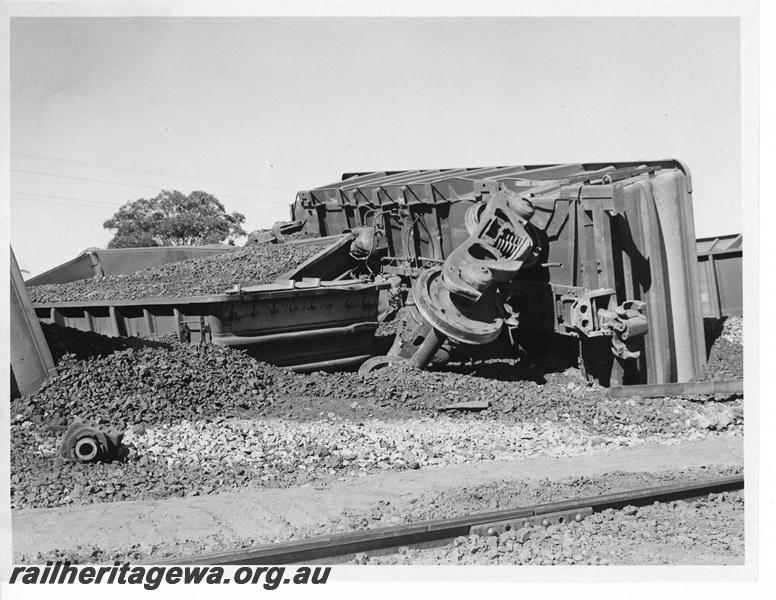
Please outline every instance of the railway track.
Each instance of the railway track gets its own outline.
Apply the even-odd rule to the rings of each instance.
[[[546,526],[584,520],[590,514],[612,508],[617,509],[630,505],[641,506],[653,503],[700,497],[710,494],[743,489],[744,475],[731,476],[610,493],[596,496],[474,514],[446,519],[433,520],[334,535],[330,535],[222,552],[179,558],[167,563],[181,565],[268,565],[319,562],[335,563],[343,562],[357,553],[368,553],[386,554],[400,547],[411,546],[424,547],[442,544],[460,536],[475,535],[494,535],[529,525]]]

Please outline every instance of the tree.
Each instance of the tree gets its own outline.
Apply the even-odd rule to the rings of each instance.
[[[241,226],[245,219],[244,215],[236,212],[228,214],[219,200],[212,195],[201,191],[194,191],[187,196],[177,191],[164,190],[153,199],[140,199],[128,202],[103,224],[105,229],[115,230],[114,236],[108,244],[109,248],[143,247],[156,246],[180,246],[203,245],[224,242],[234,244],[235,238],[246,234]]]

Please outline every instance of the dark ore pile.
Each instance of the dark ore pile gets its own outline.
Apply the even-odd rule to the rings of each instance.
[[[137,424],[174,424],[184,419],[197,420],[241,416],[277,416],[295,419],[317,419],[322,411],[332,411],[350,417],[433,415],[444,406],[462,401],[483,400],[490,402],[489,409],[466,416],[474,419],[544,420],[565,422],[588,428],[593,433],[617,435],[636,427],[643,433],[669,432],[684,426],[675,413],[678,400],[654,399],[648,403],[609,399],[602,387],[583,381],[576,370],[546,374],[542,384],[521,378],[521,365],[514,359],[501,359],[431,371],[416,370],[402,364],[375,371],[364,379],[354,372],[299,374],[255,360],[241,351],[209,344],[195,345],[170,341],[147,345],[104,339],[103,345],[117,344],[117,351],[80,360],[67,354],[58,363],[59,374],[44,385],[37,394],[12,401],[11,413],[16,420],[27,420],[43,425],[67,424],[77,417],[100,426],[124,429]],[[88,354],[98,343],[75,347],[75,354]],[[358,403],[357,412],[350,407]]]
[[[12,413],[27,417],[31,421],[47,425],[60,425],[78,418],[101,426],[122,429],[141,423],[174,423],[184,419],[229,416],[239,410],[244,411],[259,409],[267,402],[267,394],[273,390],[279,370],[250,358],[244,353],[210,344],[199,345],[170,342],[152,346],[130,347],[79,361],[71,353],[62,357],[57,366],[58,375],[45,383],[35,395],[14,400]]]
[[[706,319],[706,328],[707,342],[713,340],[708,357],[707,365],[696,380],[703,381],[743,380],[744,375],[743,322],[742,317],[730,317],[720,320]]]
[[[743,365],[743,346],[735,343],[724,338],[720,338],[715,344],[709,357],[708,362],[702,373],[698,378],[699,381],[717,381],[742,380],[744,376]]]
[[[235,284],[252,285],[269,283],[322,250],[320,245],[262,244],[242,248],[216,255],[175,262],[131,273],[59,284],[49,284],[27,287],[32,302],[38,303],[95,300],[126,300],[150,297],[181,297],[220,294]]]

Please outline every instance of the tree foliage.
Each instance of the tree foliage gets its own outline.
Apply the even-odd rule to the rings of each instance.
[[[152,199],[140,199],[128,202],[103,224],[105,229],[115,230],[114,236],[108,244],[109,248],[204,245],[222,242],[233,244],[236,238],[246,234],[241,226],[246,218],[238,212],[227,213],[221,202],[213,195],[200,191],[195,191],[188,195],[175,191],[164,191]]]

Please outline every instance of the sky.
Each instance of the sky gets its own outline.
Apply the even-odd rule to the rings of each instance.
[[[11,242],[20,265],[29,277],[69,260],[88,247],[106,245],[112,234],[101,226],[125,201],[153,197],[162,189],[203,190],[218,196],[228,209],[245,214],[247,232],[286,219],[296,191],[330,183],[349,171],[680,158],[692,171],[696,237],[741,232],[741,176],[739,27],[737,19],[705,18],[36,18],[11,19]]]

